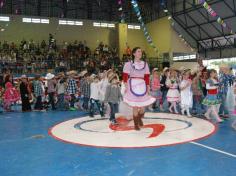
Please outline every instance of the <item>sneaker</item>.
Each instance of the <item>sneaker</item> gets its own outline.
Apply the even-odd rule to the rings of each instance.
[[[116,120],[112,120],[111,123],[113,125],[117,125],[118,124]]]
[[[149,107],[148,110],[152,112],[153,111],[155,110],[151,107]]]
[[[209,115],[205,113],[204,116],[207,120],[211,120],[210,116]]]
[[[72,111],[76,111],[76,108],[72,107],[68,110]]]
[[[235,131],[236,129],[236,125],[232,125],[232,127]]]
[[[221,119],[222,120],[219,120],[215,123],[223,123],[225,121]]]

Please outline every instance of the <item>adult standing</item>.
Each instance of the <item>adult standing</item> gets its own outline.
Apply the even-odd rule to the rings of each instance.
[[[134,122],[135,130],[140,130],[140,127],[144,125],[142,119],[144,116],[145,111],[145,107],[150,105],[154,103],[156,99],[150,96],[149,95],[149,78],[150,74],[149,67],[147,63],[147,62],[141,60],[142,58],[142,51],[140,47],[135,47],[132,51],[132,58],[134,58],[130,61],[125,63],[123,70],[123,80],[125,84],[126,90],[125,94],[123,98],[124,102],[126,103],[133,108],[133,118]]]
[[[20,90],[22,105],[22,111],[24,112],[31,111],[31,106],[30,101],[31,95],[31,91],[30,91],[28,79],[26,75],[22,75],[21,77]]]

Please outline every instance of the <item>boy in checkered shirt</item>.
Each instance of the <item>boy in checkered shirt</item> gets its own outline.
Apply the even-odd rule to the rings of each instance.
[[[76,97],[75,96],[78,91],[78,87],[75,78],[74,80],[74,75],[75,77],[76,73],[75,71],[71,71],[67,73],[69,78],[68,80],[67,91],[66,89],[67,93],[71,96],[70,106],[70,110],[76,110],[74,106],[76,99]]]

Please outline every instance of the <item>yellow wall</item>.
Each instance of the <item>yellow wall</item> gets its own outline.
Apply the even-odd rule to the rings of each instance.
[[[0,32],[0,41],[13,41],[18,43],[24,38],[27,40],[32,39],[37,42],[44,40],[48,41],[48,37],[49,33],[52,33],[57,41],[58,44],[62,44],[63,41],[73,42],[75,40],[82,41],[86,40],[88,45],[91,49],[95,49],[100,41],[103,41],[104,44],[108,44],[112,46],[117,46],[116,37],[116,28],[107,28],[93,27],[93,21],[84,21],[84,26],[76,26],[58,25],[58,19],[54,18],[50,18],[50,24],[38,24],[22,23],[21,21],[22,17],[18,16],[14,16],[12,19],[13,21],[8,23],[9,25],[4,32]],[[5,26],[6,22],[0,22],[0,26]]]
[[[4,32],[0,32],[0,41],[5,41],[3,40],[12,41],[19,43],[24,37],[26,40],[33,39],[35,42],[44,40],[48,41],[48,34],[50,33],[54,34],[58,44],[62,44],[63,41],[73,42],[75,40],[82,41],[86,40],[89,47],[93,50],[97,47],[98,43],[102,41],[105,44],[107,44],[113,47],[118,47],[118,32],[117,28],[103,28],[93,27],[93,21],[84,20],[84,26],[72,26],[58,25],[58,18],[50,18],[50,24],[36,24],[22,23],[22,16],[12,16],[12,22],[8,22],[9,25]],[[165,17],[152,22],[147,24],[147,28],[152,38],[154,43],[159,50],[159,55],[164,53],[168,53],[177,52],[183,52],[190,53],[191,49],[186,46],[181,40],[171,26],[169,20]],[[139,46],[147,53],[148,57],[157,57],[157,55],[153,48],[149,45],[146,39],[142,30],[137,30],[127,29],[127,44],[132,48]],[[0,22],[0,26],[5,26],[6,22]]]
[[[127,37],[128,36],[127,40],[128,46],[130,46],[131,49],[135,47],[140,47],[143,49],[141,50],[146,50],[147,46],[147,42],[145,38],[142,30],[136,30],[128,29],[128,33]]]
[[[147,24],[147,28],[154,43],[157,47],[159,51],[159,54],[166,53],[170,52],[171,50],[171,26],[169,20],[166,18],[163,18],[159,19]],[[152,47],[146,42],[147,48],[147,52],[149,57],[157,57],[157,55]]]

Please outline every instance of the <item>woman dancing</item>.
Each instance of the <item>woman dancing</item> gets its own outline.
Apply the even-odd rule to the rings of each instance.
[[[149,68],[147,62],[141,60],[142,58],[142,51],[140,47],[135,47],[132,51],[132,58],[134,58],[130,61],[125,63],[123,70],[123,80],[125,84],[126,89],[125,94],[123,98],[123,101],[133,108],[133,117],[135,130],[139,130],[141,129],[139,128],[143,126],[143,122],[142,119],[144,116],[145,111],[145,107],[150,105],[154,103],[156,99],[150,96],[149,95],[149,77],[150,73]]]

